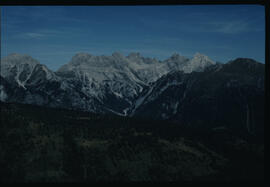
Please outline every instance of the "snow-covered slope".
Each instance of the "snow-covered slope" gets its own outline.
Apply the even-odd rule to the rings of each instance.
[[[1,60],[1,76],[11,83],[16,84],[20,87],[27,89],[27,85],[35,85],[40,82],[50,80],[50,81],[54,80],[58,80],[54,73],[50,70],[44,65],[40,64],[39,62],[28,55],[22,55],[14,53],[6,57]]]
[[[124,56],[119,53],[115,53],[111,56],[95,56],[88,54],[84,53],[80,53],[75,55],[69,63],[63,66],[56,72],[58,76],[60,76],[67,80],[70,83],[77,84],[77,91],[81,92],[88,97],[95,98],[102,103],[107,109],[116,113],[120,113],[124,114],[124,110],[132,105],[134,98],[138,97],[143,88],[146,84],[142,80],[138,78],[136,74],[129,66],[129,62]]]
[[[0,101],[5,101],[7,99],[7,95],[5,89],[3,85],[0,85]]]
[[[44,65],[40,64],[38,61],[27,55],[12,54],[1,60],[1,76],[8,82],[21,88],[19,100],[22,102],[70,108],[75,108],[102,113],[111,112],[120,115],[127,115],[136,110],[142,102],[145,96],[142,96],[145,90],[149,90],[155,81],[167,74],[174,71],[181,71],[188,73],[195,71],[202,71],[206,68],[215,63],[207,57],[197,53],[192,60],[174,53],[170,58],[163,61],[152,58],[143,57],[138,53],[130,53],[128,57],[116,52],[109,56],[96,56],[86,53],[78,53],[72,58],[70,62],[60,67],[58,71],[54,72],[50,70]],[[6,99],[6,92],[1,87],[1,98]],[[13,100],[18,100],[18,97],[13,97]]]
[[[57,72],[53,72],[36,60],[26,55],[12,54],[1,60],[0,91],[0,100],[6,102],[14,102],[82,110],[98,113],[113,113],[119,115],[171,120],[178,123],[205,129],[205,128],[216,129],[220,126],[239,131],[245,130],[249,133],[256,134],[263,131],[263,127],[257,128],[257,124],[263,124],[264,84],[264,65],[251,59],[240,58],[225,64],[217,64],[204,55],[196,53],[191,60],[175,53],[169,58],[163,61],[143,57],[138,53],[134,53],[124,56],[119,53],[114,53],[110,56],[96,56],[85,53],[79,53],[73,57],[69,63],[61,67]]]
[[[142,98],[131,114],[133,116],[157,119],[163,119],[176,121],[180,124],[191,124],[196,126],[196,128],[213,128],[219,125],[224,126],[238,130],[244,127],[248,133],[256,133],[257,124],[263,124],[264,88],[264,65],[251,59],[239,58],[226,64],[217,64],[208,68],[202,72],[185,73],[177,71],[166,74],[155,82],[148,91],[145,91],[140,98]],[[251,105],[253,113],[251,117],[250,111]],[[249,129],[252,125],[253,130]],[[253,120],[251,126],[251,119]]]
[[[198,53],[196,53],[192,59],[183,67],[183,71],[186,73],[190,73],[194,71],[195,71],[199,72],[204,71],[205,68],[212,65],[213,65],[217,64],[208,57],[202,54]]]

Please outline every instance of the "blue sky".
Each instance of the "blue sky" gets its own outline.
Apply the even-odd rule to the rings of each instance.
[[[140,52],[142,56],[159,58],[161,60],[168,58],[175,52],[187,57],[191,57],[197,52],[203,53],[216,61],[225,62],[240,57],[252,58],[260,62],[264,62],[265,56],[265,16],[264,7],[259,5],[182,5],[177,6],[19,6],[1,7],[1,49],[2,57],[12,53],[28,54],[35,58],[53,70],[57,70],[60,66],[69,62],[72,57],[79,52],[86,52],[95,55],[110,55],[116,51],[127,55],[131,52]]]

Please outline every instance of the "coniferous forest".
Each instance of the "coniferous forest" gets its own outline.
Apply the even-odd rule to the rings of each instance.
[[[1,182],[75,182],[120,181],[217,181],[221,182],[240,181],[260,181],[264,179],[264,148],[263,139],[259,137],[248,137],[229,130],[220,129],[212,130],[202,130],[189,129],[186,125],[163,121],[158,121],[109,115],[100,115],[91,113],[61,109],[55,109],[30,105],[7,103],[1,103],[0,148],[0,170]]]

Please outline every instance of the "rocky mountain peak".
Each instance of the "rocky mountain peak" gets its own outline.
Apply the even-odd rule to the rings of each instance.
[[[126,57],[131,58],[140,58],[141,57],[139,52],[132,52]]]
[[[174,59],[179,59],[181,56],[177,53],[175,53],[169,58]]]
[[[124,56],[119,52],[115,52],[111,54],[113,55],[112,56],[115,58],[124,58]]]
[[[211,64],[215,64],[215,62],[213,61],[207,56],[198,52],[196,52],[192,59],[193,61],[200,62],[210,62]]]
[[[75,63],[85,62],[91,58],[93,56],[91,54],[80,52],[82,53],[78,53],[73,56],[71,60],[71,62],[77,64]]]
[[[256,75],[264,74],[265,70],[264,69],[264,64],[261,63],[249,58],[237,58],[237,59],[230,61],[226,64],[224,64],[224,71],[235,72],[235,71],[239,72],[243,72],[247,73],[248,72],[252,74],[258,74]]]
[[[15,53],[12,53],[2,59],[1,62],[2,65],[14,65],[25,64],[34,65],[39,64],[39,61],[38,61],[30,56],[25,54],[23,55]]]
[[[34,69],[36,65],[40,64],[37,60],[28,55],[23,55],[15,53],[13,53],[1,59],[1,74],[3,77],[12,76],[12,77],[16,75],[20,74],[20,72],[26,71],[30,72],[31,71]]]
[[[246,80],[253,80],[253,85],[252,89],[258,88],[258,92],[263,89],[264,76],[264,65],[259,63],[251,63],[254,61],[239,58],[227,65],[211,66],[216,63],[204,55],[197,52],[191,60],[176,53],[166,60],[158,61],[152,58],[144,57],[137,53],[131,53],[126,57],[116,51],[110,56],[96,56],[86,53],[79,53],[74,56],[69,63],[64,65],[55,73],[49,70],[46,66],[39,64],[33,66],[25,65],[11,66],[5,65],[1,66],[1,77],[6,80],[7,84],[3,84],[1,80],[2,90],[0,97],[6,101],[12,100],[27,103],[44,103],[48,105],[55,106],[72,108],[102,113],[113,113],[119,115],[147,114],[147,112],[156,111],[151,115],[168,119],[174,116],[182,109],[183,103],[189,104],[194,97],[193,90],[196,95],[198,87],[204,93],[203,87],[196,80],[200,81],[210,73],[213,77],[201,81],[202,85],[212,85],[217,75],[224,76],[223,81],[227,80],[225,76],[232,74],[239,78],[238,82]],[[9,63],[23,60],[17,63],[21,63],[36,61],[27,55],[12,54],[2,60]],[[21,98],[14,97],[8,92],[11,86],[17,88]],[[213,93],[220,86],[212,86],[208,88]],[[232,83],[222,82],[222,85],[229,85],[225,88],[231,89]],[[215,97],[224,91],[222,90],[211,96]],[[244,79],[240,79],[242,75],[246,75]],[[145,112],[144,108],[151,108]],[[193,71],[200,72],[192,74]],[[3,76],[2,71],[6,73]],[[157,112],[156,108],[160,108]]]

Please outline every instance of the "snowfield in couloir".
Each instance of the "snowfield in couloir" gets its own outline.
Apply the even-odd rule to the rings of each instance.
[[[9,83],[15,84],[20,87],[26,90],[25,99],[21,102],[34,103],[37,101],[31,101],[31,98],[39,98],[37,103],[47,104],[50,106],[61,106],[69,108],[75,108],[95,112],[111,112],[120,115],[126,115],[133,114],[150,92],[152,83],[156,81],[163,76],[173,71],[182,71],[186,73],[190,73],[194,71],[202,71],[207,67],[216,64],[206,56],[198,53],[191,59],[185,57],[178,54],[174,54],[169,58],[163,61],[158,60],[154,58],[149,58],[143,57],[138,53],[130,53],[127,57],[115,51],[111,56],[96,56],[86,53],[79,53],[74,56],[69,63],[62,66],[55,72],[49,70],[46,66],[41,64],[36,60],[27,55],[12,54],[1,60],[1,76],[6,79]],[[1,88],[1,98],[7,98],[3,88]],[[146,96],[143,92],[148,89]]]

